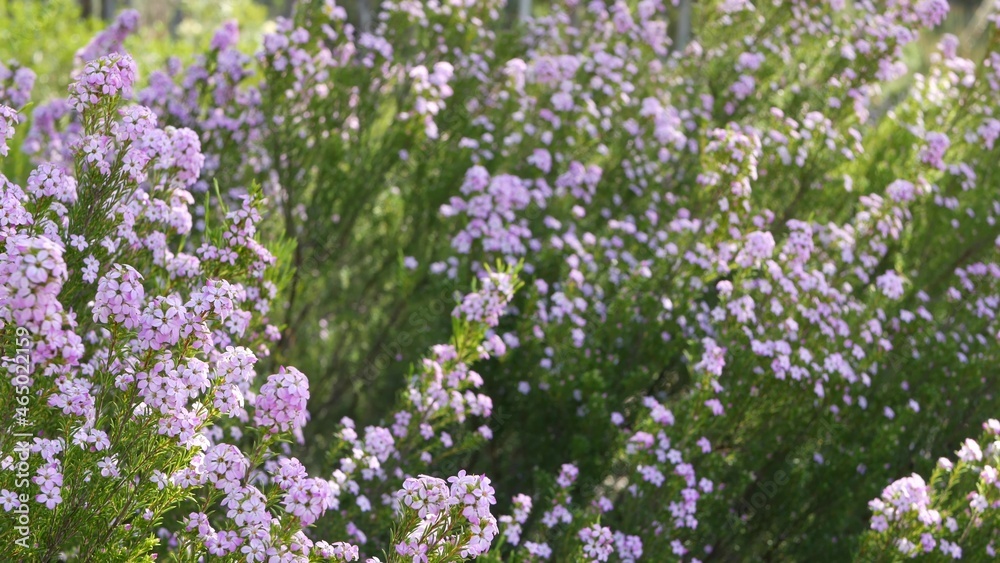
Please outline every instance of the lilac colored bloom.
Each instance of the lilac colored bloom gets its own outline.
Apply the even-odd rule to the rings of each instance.
[[[120,324],[127,329],[134,329],[139,326],[144,297],[145,295],[141,276],[132,266],[115,264],[109,272],[100,278],[94,302],[93,315],[95,322],[107,323],[111,321]]]
[[[303,373],[292,367],[280,367],[278,373],[269,376],[266,383],[261,388],[256,402],[255,423],[268,431],[273,433],[298,430],[305,424],[307,416],[306,408],[309,397],[309,388],[308,381]]]
[[[126,97],[131,96],[133,84],[136,78],[136,66],[134,61],[129,55],[113,54],[87,63],[81,76],[70,87],[70,95],[74,108],[81,113],[98,104],[102,99],[120,96]]]

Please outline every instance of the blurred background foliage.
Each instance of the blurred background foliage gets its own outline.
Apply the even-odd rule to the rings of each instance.
[[[214,31],[225,20],[239,19],[242,31],[241,48],[251,53],[260,41],[261,32],[283,5],[277,2],[265,3],[253,0],[131,0],[0,0],[0,63],[15,60],[33,69],[38,75],[33,97],[36,101],[49,99],[56,94],[62,95],[69,83],[76,50],[82,47],[123,9],[134,8],[141,13],[141,30],[126,41],[125,47],[136,58],[140,72],[163,67],[168,58],[174,56],[186,61],[206,49]]]
[[[294,0],[0,0],[0,62],[17,59],[39,74],[33,97],[37,100],[49,99],[54,92],[62,93],[68,82],[75,50],[85,44],[124,8],[137,9],[141,15],[141,30],[126,41],[126,49],[136,57],[140,69],[161,68],[169,57],[176,56],[185,62],[197,53],[204,51],[214,30],[224,21],[238,19],[241,27],[241,51],[254,52],[263,31],[273,30],[274,18],[291,14]],[[951,10],[947,20],[937,30],[938,34],[952,33],[961,37],[963,46],[975,45],[986,21],[978,13],[982,0],[951,0]],[[347,9],[349,21],[363,29],[371,24],[374,0],[345,0],[338,3]],[[507,18],[513,25],[519,10],[526,10],[536,15],[545,15],[549,10],[550,0],[513,0],[507,3]],[[908,48],[910,68],[924,69],[937,36],[929,35]],[[682,17],[670,23],[672,37],[684,35]]]

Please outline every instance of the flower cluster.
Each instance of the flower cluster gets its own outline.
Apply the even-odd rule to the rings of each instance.
[[[416,66],[409,71],[409,77],[412,81],[416,96],[413,109],[414,113],[423,118],[427,138],[436,139],[439,135],[437,126],[434,121],[434,117],[445,107],[445,100],[452,95],[452,88],[447,84],[454,74],[454,69],[450,62],[437,62],[430,71],[423,65]]]
[[[70,97],[73,108],[80,113],[84,113],[103,99],[112,99],[118,96],[129,98],[132,94],[132,87],[136,77],[136,68],[134,60],[127,55],[111,55],[87,63],[80,78],[73,84]]]
[[[20,108],[28,104],[37,76],[30,68],[12,62],[9,66],[0,62],[0,104],[13,108]]]
[[[880,496],[869,503],[872,514],[870,526],[872,531],[865,537],[864,550],[874,555],[895,552],[907,557],[936,554],[943,559],[983,559],[996,556],[997,549],[994,531],[997,524],[1000,495],[998,466],[1000,462],[1000,422],[992,418],[983,424],[984,434],[980,441],[967,438],[957,453],[956,462],[940,457],[929,483],[916,474],[895,481],[885,488]]]
[[[260,389],[255,405],[255,424],[262,429],[274,433],[291,431],[297,434],[306,421],[306,405],[309,398],[308,382],[304,374],[294,368],[281,368],[278,373],[271,375]]]
[[[477,475],[467,475],[465,471],[460,471],[457,475],[450,477],[447,482],[437,478],[425,476],[407,479],[399,492],[403,518],[405,538],[395,544],[395,552],[406,558],[421,560],[437,554],[437,561],[450,561],[456,548],[461,559],[474,559],[488,551],[492,541],[498,531],[496,519],[492,516],[490,507],[496,502],[489,478]]]

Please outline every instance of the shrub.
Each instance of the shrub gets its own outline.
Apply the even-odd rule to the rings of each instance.
[[[39,104],[12,153],[36,160],[25,191],[5,182],[10,248],[5,256],[5,349],[19,349],[17,329],[38,301],[10,301],[15,281],[58,303],[69,354],[32,343],[43,378],[62,374],[72,387],[43,387],[41,398],[78,392],[94,396],[93,414],[127,427],[131,403],[117,396],[115,369],[135,374],[136,396],[164,416],[189,413],[148,440],[166,446],[163,474],[187,496],[153,500],[161,526],[146,522],[134,538],[119,525],[100,549],[134,554],[138,537],[159,554],[192,559],[222,542],[247,557],[324,555],[408,561],[802,560],[897,557],[926,531],[973,558],[991,549],[992,535],[922,530],[906,518],[872,534],[865,503],[901,474],[924,471],[979,421],[994,416],[1000,231],[996,190],[997,6],[983,8],[983,56],[943,35],[923,74],[907,68],[918,37],[944,20],[946,2],[697,2],[692,43],[674,47],[666,31],[675,8],[653,0],[561,4],[519,27],[507,27],[500,2],[384,2],[370,31],[357,30],[332,0],[302,2],[250,55],[240,50],[236,25],[219,28],[204,55],[170,62],[128,93],[134,68],[124,48],[128,14],[92,42],[69,97]],[[32,470],[60,454],[81,456],[75,475],[122,472],[138,453],[87,457],[68,445],[34,452]],[[181,403],[139,393],[148,361],[169,353],[164,380],[185,389]],[[925,506],[948,497],[913,477],[890,486],[876,514],[903,495]],[[50,476],[46,468],[33,504],[61,515]],[[219,489],[201,469],[231,454],[237,460]],[[55,535],[46,540],[54,553],[92,544]],[[73,427],[54,411],[49,432],[71,442]],[[252,352],[261,361],[222,360],[230,343]],[[239,364],[238,382],[216,375],[219,361]],[[96,490],[82,483],[71,490],[84,500]],[[950,507],[956,522],[982,521]],[[81,408],[58,398],[51,409]],[[28,117],[7,110],[4,124]]]

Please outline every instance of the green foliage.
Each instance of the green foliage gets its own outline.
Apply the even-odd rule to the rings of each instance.
[[[64,95],[70,79],[70,73],[75,67],[74,59],[76,50],[84,45],[103,27],[103,23],[96,19],[84,20],[80,17],[80,4],[75,0],[44,0],[36,1],[14,0],[1,0],[0,5],[0,44],[4,44],[3,64],[12,58],[35,71],[38,77],[35,89],[35,100],[47,100],[56,95]]]

